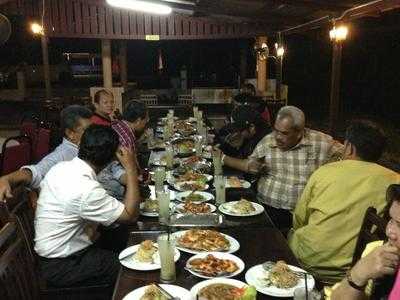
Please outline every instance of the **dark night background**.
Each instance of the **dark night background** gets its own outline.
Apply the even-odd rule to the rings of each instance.
[[[400,78],[398,74],[400,66],[400,13],[396,11],[378,18],[366,18],[351,22],[350,34],[343,48],[341,96],[343,116],[351,115],[368,115],[390,122],[397,128],[400,106],[399,92]],[[169,77],[177,77],[181,68],[185,65],[188,69],[189,85],[198,86],[237,86],[237,75],[239,71],[240,47],[248,47],[247,77],[255,77],[255,58],[252,51],[254,40],[243,40],[175,41],[148,42],[144,41],[128,41],[128,67],[129,79],[137,81],[140,88],[168,87]],[[283,81],[289,85],[289,102],[306,110],[311,119],[326,120],[329,104],[331,57],[331,43],[328,37],[329,27],[313,31],[285,37],[286,52],[284,60]],[[13,19],[13,36],[0,50],[0,68],[3,69],[23,61],[29,64],[41,64],[41,54],[40,41],[29,33],[26,22],[20,19]],[[62,63],[61,52],[100,52],[100,41],[85,39],[52,39],[49,46],[51,64]],[[162,50],[164,61],[164,80],[159,80],[157,71],[158,49]],[[274,61],[270,60],[269,69],[272,78],[275,72]],[[216,74],[216,81],[212,80],[212,74]],[[272,48],[274,40],[269,44]],[[114,53],[118,54],[115,46]]]

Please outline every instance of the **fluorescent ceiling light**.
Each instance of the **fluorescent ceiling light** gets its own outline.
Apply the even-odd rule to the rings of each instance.
[[[143,12],[155,14],[160,14],[164,15],[169,14],[172,12],[172,8],[166,5],[145,1],[131,0],[107,0],[108,5],[115,6],[115,7],[129,9]]]

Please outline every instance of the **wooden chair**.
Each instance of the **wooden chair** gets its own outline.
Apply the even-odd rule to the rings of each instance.
[[[27,136],[18,136],[14,137],[9,137],[4,143],[2,148],[1,159],[0,164],[1,162],[1,174],[3,175],[8,174],[17,170],[23,166],[31,163],[32,155],[32,146],[31,139]],[[15,143],[15,141],[20,142],[17,145],[9,146],[10,143]]]
[[[41,299],[38,278],[34,266],[31,261],[24,241],[22,236],[21,236],[17,226],[14,222],[9,222],[4,225],[0,231],[0,299],[5,300],[36,300]]]
[[[149,106],[153,105],[157,105],[158,103],[158,99],[157,95],[152,94],[148,94],[146,95],[142,94],[141,96],[140,94],[140,101],[145,104]]]
[[[369,207],[366,212],[363,221],[357,241],[355,249],[353,256],[352,265],[353,265],[360,259],[363,252],[367,244],[374,241],[381,240],[386,240],[386,227],[387,223],[384,219],[377,215],[377,211],[374,207]]]
[[[193,95],[189,94],[185,95],[179,95],[178,98],[178,104],[181,105],[187,105],[192,106],[194,102],[194,100]]]

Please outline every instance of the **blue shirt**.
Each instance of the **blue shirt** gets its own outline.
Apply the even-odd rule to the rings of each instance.
[[[30,184],[31,188],[39,188],[40,183],[45,176],[52,167],[58,163],[64,161],[69,161],[78,156],[78,146],[69,141],[64,137],[62,143],[52,152],[43,158],[40,162],[35,165],[30,165],[22,167],[21,169],[27,169],[31,171],[32,175],[32,180]]]

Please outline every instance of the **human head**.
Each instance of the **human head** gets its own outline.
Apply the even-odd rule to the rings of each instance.
[[[108,126],[100,125],[93,124],[88,127],[83,134],[79,149],[78,157],[92,165],[98,173],[100,171],[114,159],[119,145],[119,139],[117,134],[112,128]]]
[[[115,108],[115,102],[113,94],[109,91],[104,89],[97,91],[94,96],[93,103],[95,110],[96,113],[102,115],[100,116],[108,117],[112,114]]]
[[[247,94],[254,96],[256,95],[256,90],[253,84],[249,83],[248,83],[244,84],[244,85],[241,90],[242,93]]]
[[[82,106],[78,105],[70,105],[62,110],[60,115],[60,119],[61,127],[65,137],[70,141],[76,145],[79,145],[82,135],[85,129],[91,124],[91,120],[92,112],[88,109]]]
[[[364,161],[373,162],[378,161],[382,154],[386,146],[387,141],[384,133],[382,129],[375,123],[371,121],[365,120],[357,120],[353,121],[346,131],[345,143],[344,158],[349,159],[360,159]]]
[[[122,115],[122,119],[128,122],[131,126],[137,136],[140,136],[144,131],[149,120],[148,110],[146,105],[144,103],[136,101],[129,101],[126,105],[124,109],[124,111]]]
[[[288,150],[294,147],[301,139],[304,134],[305,120],[305,116],[302,110],[294,106],[283,106],[278,112],[274,126],[274,135],[276,143],[278,148],[284,151]]]
[[[238,107],[233,110],[231,115],[232,123],[235,129],[239,131],[244,139],[249,139],[253,137],[261,127],[261,126],[265,126],[265,122],[262,119],[259,113],[249,105],[244,105],[239,107]]]
[[[400,249],[400,184],[393,184],[388,187],[387,192],[387,198],[389,209],[389,221],[386,228],[386,234],[390,243]]]

